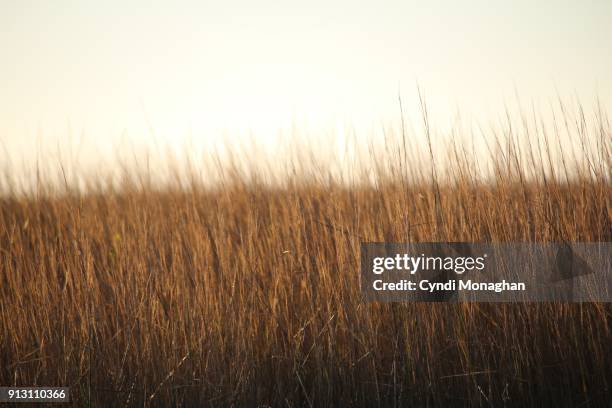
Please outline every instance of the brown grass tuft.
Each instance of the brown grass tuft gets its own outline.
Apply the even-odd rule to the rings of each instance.
[[[612,348],[609,304],[365,304],[359,302],[359,244],[364,241],[427,241],[436,239],[458,241],[611,241],[610,146],[604,119],[599,118],[601,131],[576,136],[584,141],[579,160],[551,158],[554,142],[542,133],[526,138],[505,133],[489,146],[493,175],[482,179],[475,172],[482,155],[471,157],[459,148],[449,155],[448,178],[404,177],[407,166],[380,172],[376,181],[356,184],[289,177],[282,186],[236,179],[212,189],[193,183],[184,189],[156,189],[132,183],[116,189],[58,195],[6,195],[0,203],[0,384],[71,386],[73,400],[96,405],[143,404],[317,406],[354,405],[485,405],[596,405],[610,401]],[[429,167],[412,167],[412,173],[429,174]],[[566,170],[573,161],[582,165]]]

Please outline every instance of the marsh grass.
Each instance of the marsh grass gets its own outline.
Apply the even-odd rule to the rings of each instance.
[[[488,135],[487,153],[474,154],[461,143],[448,143],[446,156],[425,150],[421,156],[432,158],[431,166],[409,157],[405,133],[395,148],[385,147],[386,160],[377,160],[348,181],[314,165],[306,175],[303,162],[315,163],[306,151],[290,158],[282,183],[270,183],[265,174],[245,173],[236,165],[219,172],[215,186],[206,186],[198,172],[183,172],[191,177],[155,188],[145,176],[126,176],[121,183],[102,186],[93,181],[89,192],[67,187],[58,193],[39,187],[34,193],[20,194],[5,172],[4,186],[13,186],[0,202],[0,383],[4,385],[38,385],[71,386],[72,399],[80,405],[190,405],[331,406],[342,405],[405,406],[513,406],[518,405],[594,406],[609,402],[612,353],[610,319],[612,310],[608,304],[512,304],[362,303],[359,291],[359,246],[365,241],[611,241],[610,139],[608,122],[601,114],[589,125],[581,109],[573,126],[568,114],[557,120],[579,148],[567,151],[558,143],[561,131],[508,127]]]

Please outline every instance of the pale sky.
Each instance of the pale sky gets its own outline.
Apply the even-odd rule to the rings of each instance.
[[[398,91],[402,95],[407,116],[416,116],[416,83],[424,90],[434,120],[448,123],[458,107],[466,115],[486,119],[499,114],[508,100],[514,99],[516,88],[523,99],[547,102],[557,94],[580,97],[588,105],[597,95],[607,107],[612,99],[612,1],[504,1],[491,0],[469,1],[356,1],[322,0],[298,1],[247,0],[201,1],[65,1],[0,0],[0,138],[9,152],[32,150],[34,141],[51,140],[60,145],[64,139],[83,135],[102,143],[145,140],[153,133],[164,140],[179,141],[188,138],[214,139],[223,131],[237,135],[249,131],[261,138],[294,125],[313,132],[350,125],[363,131],[398,118]]]

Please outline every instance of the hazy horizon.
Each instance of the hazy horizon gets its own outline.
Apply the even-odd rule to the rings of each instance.
[[[252,139],[262,145],[275,145],[281,134],[311,138],[343,138],[348,134],[371,135],[379,133],[387,126],[397,129],[401,115],[398,100],[400,94],[407,126],[419,128],[421,122],[417,86],[424,92],[432,125],[446,133],[455,127],[460,117],[462,127],[468,128],[498,123],[508,105],[516,110],[519,103],[529,112],[532,104],[539,115],[547,115],[558,96],[571,103],[578,98],[590,114],[598,98],[605,110],[612,100],[612,56],[606,39],[612,38],[612,3],[606,1],[574,2],[564,1],[528,2],[474,1],[467,5],[445,0],[420,4],[416,2],[286,2],[238,0],[219,3],[183,2],[59,2],[7,1],[0,5],[2,64],[0,75],[0,139],[5,155],[15,162],[33,162],[38,157],[78,155],[79,162],[99,171],[100,157],[131,154],[130,149],[153,150],[163,145],[178,150],[194,145],[204,148],[224,143],[246,144]]]

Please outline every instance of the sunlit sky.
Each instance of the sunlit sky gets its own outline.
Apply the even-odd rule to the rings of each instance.
[[[112,142],[124,138],[144,141],[153,134],[170,141],[185,138],[214,138],[221,134],[250,132],[260,138],[295,125],[313,132],[350,125],[363,131],[398,118],[398,93],[403,97],[407,117],[416,116],[416,84],[423,90],[434,119],[444,124],[459,108],[464,115],[487,119],[496,116],[517,91],[526,100],[547,101],[557,94],[577,96],[588,103],[598,96],[606,106],[612,99],[612,0],[572,1],[451,1],[356,1],[322,0],[298,1],[244,0],[204,1],[52,1],[0,0],[0,137],[6,148],[28,150],[34,141],[52,137],[55,143],[76,135]]]

